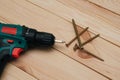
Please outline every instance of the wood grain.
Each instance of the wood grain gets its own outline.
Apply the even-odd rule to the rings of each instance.
[[[4,72],[1,78],[0,79],[1,80],[37,80],[37,79],[31,76],[18,68],[11,64],[8,64],[6,67]]]
[[[95,79],[102,80],[100,79],[104,80],[108,80],[108,79],[102,76],[87,68],[75,61],[64,55],[59,52],[54,50],[55,49],[48,49],[44,50],[40,49],[34,49],[36,50],[32,50],[28,52],[23,56],[17,60],[17,61],[13,63],[15,65],[26,72],[38,78],[38,79],[45,80],[78,80],[82,79],[83,80],[88,80],[90,79],[95,80]],[[86,73],[87,71],[87,75]],[[90,75],[91,74],[93,75]]]
[[[120,0],[87,0],[89,1],[100,6],[112,11],[113,12],[119,15],[120,15]]]
[[[68,4],[65,3],[61,1],[62,2],[55,1],[39,0],[35,0],[31,2],[23,0],[20,0],[19,2],[15,0],[11,1],[7,0],[2,0],[0,4],[0,11],[1,9],[0,16],[0,20],[5,21],[3,22],[10,23],[23,24],[32,28],[35,28],[40,31],[44,31],[53,33],[56,37],[58,39],[62,39],[66,41],[66,42],[70,41],[74,36],[75,38],[74,30],[70,19],[75,17],[76,22],[77,21],[79,32],[84,29],[81,27],[86,27],[89,23],[95,26],[90,27],[90,31],[93,31],[93,33],[90,32],[86,33],[81,37],[82,41],[84,41],[98,33],[102,33],[102,38],[100,37],[96,39],[90,43],[85,46],[86,49],[105,60],[106,61],[102,62],[92,57],[85,59],[84,59],[79,56],[83,53],[81,52],[75,52],[73,51],[73,47],[76,42],[72,43],[68,49],[64,44],[55,44],[54,49],[46,50],[47,49],[33,50],[29,51],[18,60],[12,63],[22,70],[29,74],[38,79],[47,80],[55,80],[60,79],[64,80],[68,79],[73,80],[88,80],[91,78],[92,80],[111,79],[119,80],[120,78],[120,71],[119,73],[120,67],[120,58],[119,60],[120,54],[120,48],[117,46],[112,44],[104,39],[107,39],[112,42],[119,45],[119,33],[119,16],[108,11],[106,12],[104,9],[98,8],[100,11],[103,10],[103,14],[101,11],[102,16],[107,14],[108,12],[108,16],[106,18],[105,16],[101,18],[92,15],[93,12],[90,9],[87,13],[87,10],[80,12],[85,9],[81,8],[81,9],[68,3]],[[110,32],[110,30],[112,35],[110,35],[106,36],[105,32]],[[116,22],[118,18],[118,22],[111,23],[113,18]],[[84,22],[84,19],[89,22]],[[81,12],[81,15],[77,14]],[[98,23],[96,23],[96,20],[98,20]],[[103,25],[105,26],[103,27],[99,27]],[[93,9],[95,5],[91,8]],[[105,22],[101,21],[103,20],[107,22]],[[107,23],[108,20],[110,24]],[[94,21],[91,20],[94,18]],[[98,30],[102,31],[98,32]],[[75,4],[77,5],[76,1]],[[91,30],[94,29],[95,27],[95,30]],[[107,27],[109,26],[110,28]]]
[[[45,1],[39,0],[26,0],[29,1],[35,5],[40,7],[43,8],[51,13],[53,13],[53,14],[63,18],[64,19],[68,20],[66,21],[71,21],[72,17],[73,18],[75,19],[77,24],[79,25],[83,25],[87,27],[90,27],[90,31],[92,31],[92,32],[101,34],[101,35],[104,39],[108,40],[113,43],[119,46],[120,46],[120,37],[119,39],[120,35],[119,36],[120,32],[119,34],[120,31],[119,24],[114,24],[112,21],[108,21],[110,20],[103,17],[102,18],[100,14],[99,17],[100,18],[92,17],[92,16],[88,14],[84,14],[83,12],[76,9],[72,7],[67,6],[55,0],[50,1],[48,0],[43,0]],[[118,19],[120,18],[120,16],[116,15],[115,17],[114,15],[114,19],[116,17]],[[107,16],[109,13],[104,14]],[[120,24],[119,20],[120,21],[119,19],[118,21]],[[84,10],[86,10],[85,8]],[[113,35],[115,36],[112,36]]]

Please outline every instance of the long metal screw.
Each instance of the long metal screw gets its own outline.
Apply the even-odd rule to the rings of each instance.
[[[81,46],[81,41],[79,37],[78,30],[77,32],[77,27],[75,22],[73,18],[72,20],[73,26],[75,31],[78,42],[79,46]]]
[[[77,36],[75,37],[65,45],[68,47],[69,47],[71,43],[77,39]],[[85,31],[87,31],[89,27],[86,27],[83,31],[78,34],[78,36],[82,35]]]
[[[88,40],[81,44],[80,47],[82,47],[86,44],[90,42],[96,38],[99,37],[99,34],[96,35]]]
[[[78,49],[79,49],[84,52],[85,52],[90,55],[100,60],[101,61],[105,61],[103,59],[97,56],[83,48],[82,50],[76,43],[74,47],[73,48],[74,52],[75,51]]]

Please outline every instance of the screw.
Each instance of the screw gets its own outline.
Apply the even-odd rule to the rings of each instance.
[[[80,48],[78,46],[76,43],[73,48],[74,52],[75,51]]]
[[[91,38],[80,45],[80,47],[82,47],[86,44],[90,42],[96,38],[100,36],[99,35],[98,33],[97,35],[92,38]]]
[[[80,48],[76,43],[74,47],[73,48],[74,52],[75,51],[78,49],[79,49],[84,52],[92,56],[101,61],[105,61],[103,59],[99,57],[88,51],[83,48]]]
[[[78,42],[79,46],[81,45],[81,41],[79,37],[77,29],[76,24],[73,18],[72,20],[73,26],[75,31]]]
[[[98,59],[101,61],[105,61],[103,59],[99,57],[88,51],[84,49],[83,50],[81,50],[85,52]]]
[[[68,48],[70,44],[77,39],[77,35],[76,37],[74,37],[71,41],[66,44],[66,45]],[[83,31],[78,34],[79,37],[81,35],[86,31],[87,31],[88,27],[86,27]]]

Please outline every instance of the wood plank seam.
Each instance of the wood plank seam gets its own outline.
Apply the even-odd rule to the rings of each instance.
[[[14,65],[10,63],[8,63],[4,71],[2,77],[1,75],[0,80],[7,80],[11,79],[14,80],[12,79],[17,80],[29,79],[32,80],[38,80],[38,79],[32,76],[20,69]],[[13,71],[13,72],[12,73],[12,71]],[[15,73],[15,71],[16,71],[16,72]],[[20,75],[20,73],[21,73],[21,74]],[[23,77],[22,78],[22,76],[23,76]]]
[[[84,63],[77,60],[73,58],[61,51],[55,48],[54,49],[68,57],[72,59],[86,67],[90,69],[104,77],[110,80],[111,80],[113,79],[109,77],[94,69],[85,64]]]
[[[88,2],[97,6],[107,10],[115,14],[120,16],[120,14],[116,12],[104,7],[93,2],[89,0],[87,0]]]

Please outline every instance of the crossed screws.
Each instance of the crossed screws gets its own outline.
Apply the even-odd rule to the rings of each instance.
[[[76,37],[71,40],[70,42],[65,45],[68,47],[69,47],[71,43],[77,39],[78,43],[78,46],[76,43],[75,46],[73,48],[74,52],[75,51],[78,49],[84,52],[85,52],[90,55],[102,61],[104,61],[104,60],[90,52],[84,49],[84,45],[85,45],[93,40],[98,37],[99,37],[99,34],[98,34],[93,37],[82,43],[79,36],[80,36],[88,30],[88,27],[84,29],[84,30],[79,33],[78,34],[77,26],[74,20],[75,19],[72,19],[72,23],[75,31]]]

